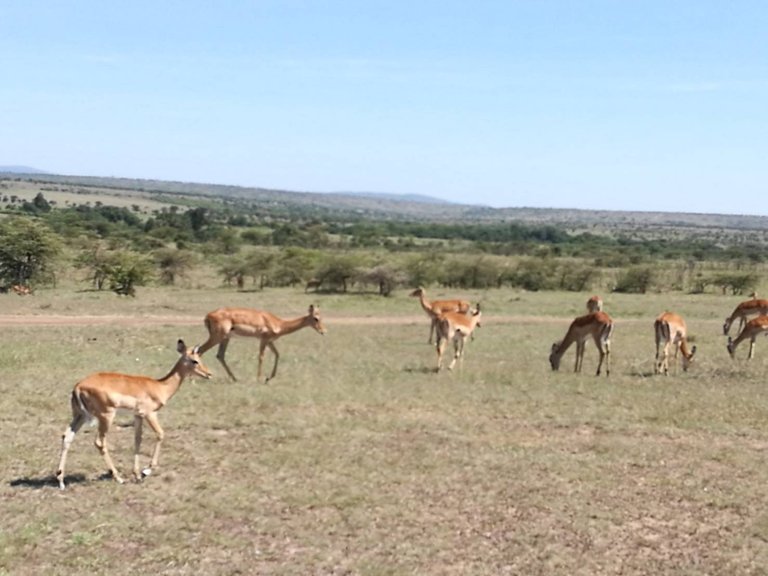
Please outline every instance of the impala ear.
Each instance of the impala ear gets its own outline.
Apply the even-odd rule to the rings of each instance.
[[[177,343],[177,351],[182,354],[186,352],[186,347],[184,341],[180,338]]]
[[[319,309],[319,307],[315,307],[315,305],[313,304],[311,304],[308,309],[308,312],[310,315],[314,314],[317,309]]]

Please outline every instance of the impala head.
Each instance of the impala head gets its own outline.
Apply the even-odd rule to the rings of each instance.
[[[310,305],[308,310],[308,314],[309,322],[312,328],[322,335],[326,334],[326,330],[322,323],[320,315],[319,307],[314,305]]]
[[[199,351],[200,346],[198,345],[191,348],[187,348],[183,340],[179,339],[177,343],[177,351],[183,356],[180,360],[183,364],[185,375],[195,375],[207,379],[211,378],[212,374],[207,367],[203,363]]]
[[[603,305],[603,300],[598,296],[596,295],[589,298],[586,304],[586,307],[589,313],[593,313],[598,311],[602,311]]]
[[[731,357],[734,358],[734,343],[732,337],[728,337],[727,349]]]
[[[559,352],[562,342],[558,340],[558,342],[553,343],[550,354],[549,359],[553,372],[559,370],[560,362],[561,356],[560,358]]]
[[[728,335],[729,329],[730,331],[731,322],[731,318],[726,318],[724,323],[723,326],[723,331],[724,335]]]
[[[420,286],[421,287],[416,288],[416,289],[408,295],[411,297],[421,297],[424,293],[424,288]]]
[[[696,353],[697,348],[694,344],[690,350],[689,354],[682,353],[682,366],[684,371],[687,371],[690,366],[693,362],[695,353]]]

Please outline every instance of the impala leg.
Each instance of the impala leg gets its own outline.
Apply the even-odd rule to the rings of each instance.
[[[595,339],[595,346],[597,346],[597,352],[599,356],[597,362],[597,371],[595,374],[596,376],[600,376],[600,372],[603,368],[603,363],[605,360],[605,347],[602,341],[598,335]]]
[[[438,335],[436,347],[437,355],[437,364],[436,371],[438,372],[441,370],[442,364],[443,355],[446,344],[446,338],[441,338],[439,334]]]
[[[62,447],[60,459],[56,474],[60,489],[65,489],[64,479],[65,471],[65,466],[68,452],[76,434],[87,420],[87,416],[83,414],[75,414],[70,424],[69,424],[62,437]]]
[[[161,446],[164,439],[164,431],[160,425],[157,413],[151,413],[144,418],[156,435],[156,440],[151,459],[150,466],[141,471],[143,477],[150,475],[153,469],[158,465]]]
[[[455,338],[453,344],[454,350],[454,354],[451,362],[448,367],[449,371],[453,369],[457,361],[460,357],[462,352],[461,345],[461,339]]]
[[[223,339],[219,345],[217,352],[217,358],[221,364],[225,369],[228,375],[233,381],[238,381],[234,375],[228,366],[225,360],[225,356],[227,348],[229,343],[229,339]]]
[[[581,370],[585,348],[585,343],[582,341],[578,341],[576,344],[576,354],[575,365],[574,372],[580,372]]]
[[[753,336],[750,341],[750,345],[748,357],[748,360],[751,360],[753,358],[754,354],[755,343],[755,339]]]
[[[133,474],[136,480],[141,480],[140,463],[140,450],[142,439],[143,417],[138,414],[134,416],[134,457]]]
[[[275,358],[274,361],[273,368],[269,377],[265,381],[265,383],[272,379],[276,376],[278,366],[279,358],[279,353],[276,348],[272,342],[268,342],[264,344],[273,352]],[[264,354],[264,347],[263,345],[260,351],[259,368],[259,377],[261,374],[261,366]]]
[[[433,341],[433,336],[437,333],[438,329],[438,322],[437,318],[432,317],[430,321],[430,329],[428,343],[429,344],[431,345]]]
[[[107,432],[108,432],[115,415],[114,411],[108,412],[98,417],[98,431],[95,443],[96,447],[102,455],[115,481],[122,484],[124,480],[119,474],[112,460],[108,450],[106,439]]]
[[[604,364],[607,377],[610,373],[610,341],[597,341],[599,354],[599,360],[596,375],[599,376],[601,371]]]

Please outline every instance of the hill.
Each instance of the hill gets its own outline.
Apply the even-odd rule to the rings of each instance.
[[[257,206],[261,212],[279,217],[296,216],[329,220],[394,220],[475,224],[512,222],[556,226],[572,231],[587,231],[595,233],[629,232],[663,239],[671,233],[687,232],[694,236],[726,233],[730,231],[748,231],[762,235],[768,232],[768,217],[762,216],[689,213],[644,212],[520,207],[498,208],[467,204],[458,204],[423,195],[399,195],[379,193],[316,193],[214,184],[156,180],[47,174],[42,172],[3,174],[0,166],[0,179],[31,184],[44,192],[47,197],[65,191],[94,195],[94,199],[110,205],[110,198],[119,198],[122,205],[132,197],[147,199],[155,203],[184,205],[215,202],[237,205],[243,203],[250,207]]]
[[[8,166],[0,166],[0,174],[25,174],[23,175],[32,174],[47,174],[46,172],[33,167],[14,165]]]

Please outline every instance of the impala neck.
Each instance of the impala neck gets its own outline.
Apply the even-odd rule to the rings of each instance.
[[[432,309],[431,304],[426,298],[423,290],[419,293],[419,297],[420,303],[424,310],[429,313],[432,313]]]
[[[562,357],[567,350],[577,339],[574,333],[574,330],[569,329],[566,335],[557,348],[556,355],[558,359]]]
[[[282,320],[279,331],[281,335],[285,334],[289,334],[312,324],[312,315],[307,315],[301,317],[289,320]]]
[[[171,370],[166,376],[165,376],[157,381],[163,385],[162,390],[166,401],[172,397],[179,389],[185,377],[185,376],[180,369],[181,359]]]

